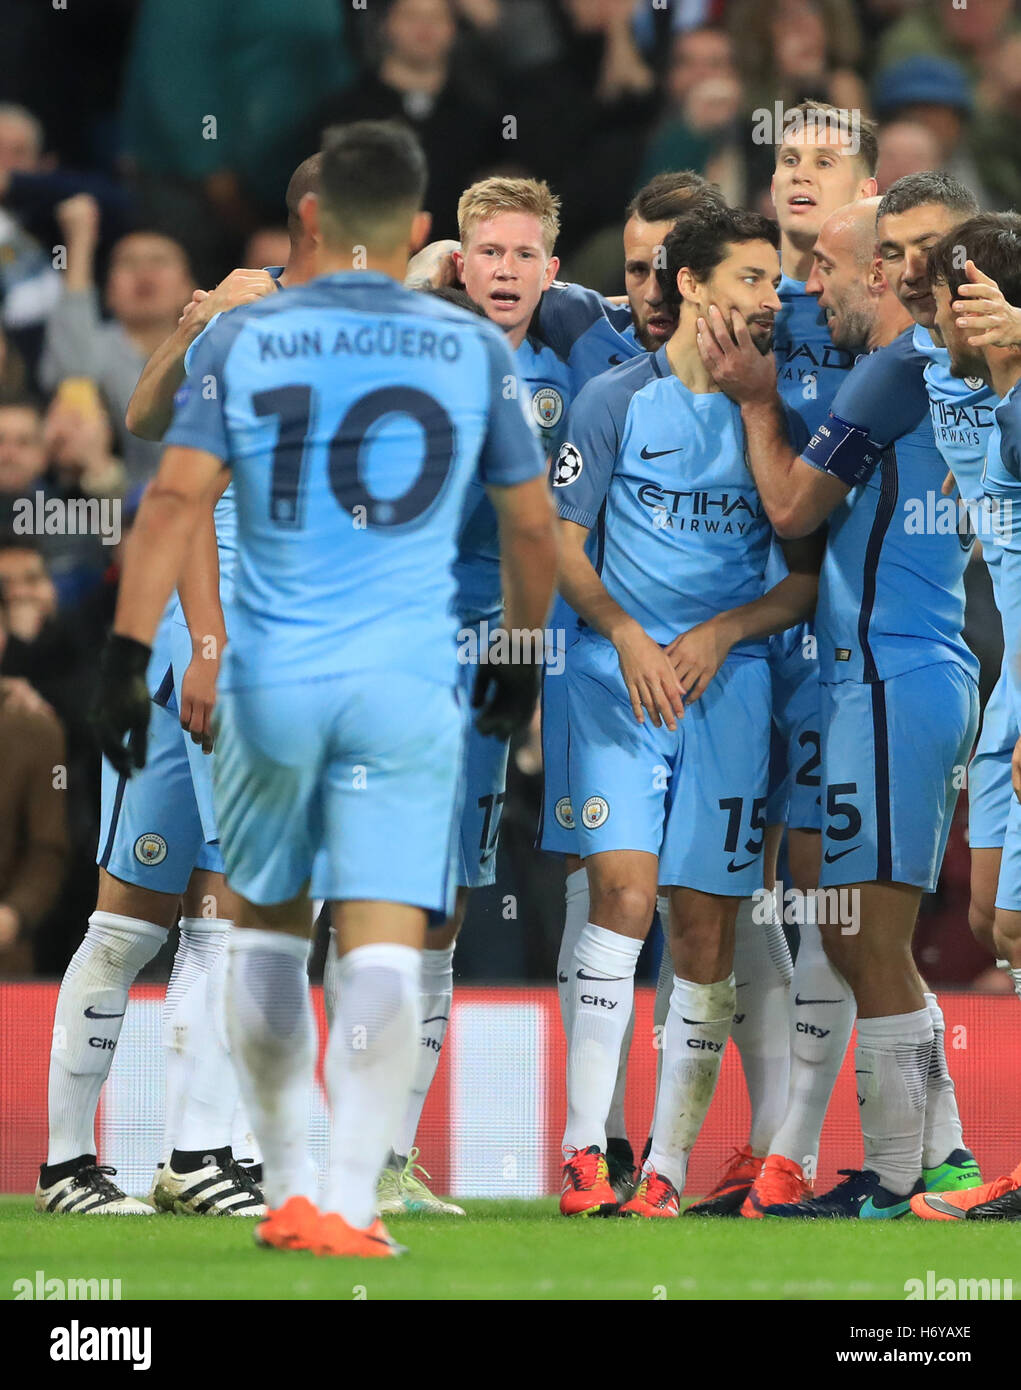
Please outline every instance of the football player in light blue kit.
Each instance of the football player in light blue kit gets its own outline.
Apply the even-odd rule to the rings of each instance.
[[[673,987],[663,1040],[663,1064],[650,1153],[635,1195],[620,1211],[650,1217],[676,1217],[688,1157],[709,1103],[734,1013],[733,934],[738,902],[761,884],[770,698],[765,636],[803,618],[814,602],[815,576],[797,573],[764,600],[764,570],[773,534],[746,467],[739,411],[710,383],[695,346],[695,320],[710,302],[744,306],[766,351],[779,301],[776,226],[759,216],[709,206],[682,217],[664,241],[663,295],[679,309],[678,328],[665,347],[589,382],[575,403],[554,472],[563,536],[562,590],[585,624],[568,662],[571,794],[591,893],[590,919],[579,937],[569,973],[576,1000],[568,1053],[568,1100],[562,1213],[573,1216],[614,1209],[615,1195],[607,1179],[605,1118],[633,998],[634,966],[653,917],[658,883],[669,886]],[[589,559],[588,536],[597,529],[595,561]]]
[[[990,517],[984,510],[982,478],[997,397],[980,377],[956,377],[951,373],[947,350],[933,343],[931,332],[936,306],[928,279],[928,254],[934,243],[954,227],[980,211],[969,189],[948,175],[928,171],[901,179],[886,214],[884,268],[893,289],[916,321],[914,344],[927,360],[925,375],[935,440],[967,509],[960,518],[980,541],[996,596],[1001,551],[989,529]],[[970,925],[976,937],[994,956],[993,923],[1002,849],[1011,800],[1011,757],[1018,734],[1004,668],[983,712],[980,735],[968,771],[968,834],[971,863]],[[940,500],[944,516],[953,514],[952,502]]]
[[[957,379],[980,378],[995,394],[994,424],[989,434],[984,483],[993,541],[1001,551],[995,595],[1003,618],[1005,649],[1004,669],[1013,716],[1021,723],[1021,390],[1021,336],[1015,330],[988,335],[994,339],[973,347],[975,330],[966,326],[971,300],[957,300],[962,284],[990,282],[987,292],[1011,306],[1021,306],[1021,217],[1016,213],[978,215],[954,226],[932,249],[929,268],[935,304],[933,335],[949,352],[950,370]],[[1021,742],[1014,758],[1013,787],[995,906],[994,949],[1007,960],[1017,995],[1021,997]],[[939,1211],[919,1204],[938,1200],[927,1194],[911,1203],[918,1215],[975,1220],[1021,1220],[1021,1162],[1008,1177],[968,1192],[945,1195]]]
[[[835,341],[875,349],[851,371],[826,420],[799,456],[784,438],[773,369],[754,350],[739,318],[730,332],[716,313],[703,326],[703,351],[720,384],[742,405],[751,465],[767,510],[781,535],[808,534],[830,518],[816,617],[822,684],[823,890],[845,885],[844,910],[827,911],[822,926],[827,953],[854,990],[859,1014],[856,1063],[866,1163],[823,1198],[770,1208],[772,1215],[896,1218],[907,1212],[910,1195],[923,1189],[922,1166],[935,1166],[925,1144],[928,1084],[946,1061],[934,1048],[934,1022],[909,948],[921,894],[935,887],[963,766],[971,750],[977,719],[976,661],[963,641],[963,572],[968,556],[957,534],[928,534],[915,528],[918,506],[943,478],[942,461],[934,445],[923,373],[925,361],[912,346],[913,323],[876,268],[875,205],[865,200],[833,214],[819,234],[822,273],[833,283],[821,296]],[[941,1128],[954,1096],[947,1076],[938,1088]]]
[[[91,1148],[97,1097],[111,1066],[130,986],[142,965],[157,951],[183,902],[178,943],[162,1019],[166,1073],[163,1156],[148,1200],[180,1212],[257,1215],[265,1211],[249,1170],[236,1164],[230,1148],[238,1087],[216,1020],[227,932],[234,912],[233,896],[226,887],[211,808],[210,759],[182,733],[182,722],[199,740],[206,734],[223,640],[218,581],[229,587],[233,566],[233,524],[226,501],[216,504],[224,550],[217,562],[213,533],[196,539],[180,583],[180,596],[203,636],[194,654],[177,597],[167,607],[149,666],[149,688],[154,701],[147,768],[129,781],[104,760],[97,910],[59,996],[55,1026],[69,1043],[51,1057],[50,1146],[37,1194],[38,1205],[54,1211],[152,1212],[154,1206],[136,1203],[73,1154]],[[141,437],[159,440],[172,419],[174,394],[185,378],[187,355],[208,324],[221,313],[308,277],[311,249],[297,216],[298,201],[316,182],[316,156],[297,168],[286,193],[291,247],[287,267],[233,271],[211,293],[196,291],[177,328],[147,362],[127,409],[127,426]],[[241,1116],[236,1153],[245,1157],[255,1147]],[[83,1004],[103,1021],[84,1024]],[[84,1027],[90,1051],[77,1041]],[[103,989],[105,1006],[92,998]]]
[[[477,309],[500,328],[514,354],[517,377],[502,384],[508,397],[521,390],[526,411],[548,458],[559,443],[571,397],[571,373],[554,352],[527,333],[533,314],[560,263],[553,253],[559,228],[559,203],[546,184],[529,179],[493,177],[466,188],[458,203],[460,250],[453,254],[457,273]],[[418,1061],[409,1103],[381,1178],[378,1208],[381,1215],[404,1210],[463,1215],[463,1208],[434,1196],[417,1173],[415,1140],[425,1102],[438,1066],[452,1006],[454,949],[471,890],[495,882],[497,846],[506,784],[508,743],[485,736],[472,724],[466,735],[464,792],[457,849],[457,893],[455,909],[449,920],[428,930],[422,958],[421,1019]],[[479,670],[478,659],[501,624],[503,607],[497,514],[481,481],[473,480],[469,485],[456,562],[459,674],[466,703]]]
[[[517,634],[545,626],[557,552],[542,458],[518,402],[501,394],[514,363],[500,336],[484,323],[401,288],[409,247],[424,238],[425,162],[414,136],[395,124],[365,122],[327,132],[317,197],[304,198],[299,215],[318,242],[319,279],[219,321],[196,353],[189,396],[178,407],[159,475],[143,503],[102,675],[99,716],[105,750],[129,769],[143,755],[148,704],[138,697],[143,658],[202,501],[222,466],[231,467],[237,502],[239,546],[233,626],[220,683],[214,799],[228,879],[242,901],[232,940],[226,1014],[243,1093],[264,1155],[269,1218],[255,1232],[260,1244],[338,1256],[398,1253],[375,1214],[376,1182],[408,1098],[417,1052],[419,957],[428,918],[450,915],[452,854],[464,717],[457,694],[452,562],[467,484],[479,468],[501,516],[508,626]],[[310,892],[330,900],[341,960],[325,1069],[332,1114],[330,1156],[322,1213],[306,1138],[317,1045],[305,970]],[[481,728],[503,738],[531,716],[542,652],[505,664],[489,663],[475,691]]]
[[[713,1192],[687,1209],[690,1215],[736,1213],[757,1218],[769,1204],[801,1199],[811,1189],[827,1105],[847,1048],[854,1017],[853,993],[829,963],[813,913],[805,911],[818,884],[821,851],[819,670],[812,625],[808,622],[770,639],[769,654],[773,694],[773,739],[764,863],[764,888],[774,890],[778,857],[785,828],[790,885],[776,885],[785,919],[797,923],[799,942],[789,988],[774,1006],[781,1015],[771,1029],[786,1036],[790,1076],[773,1063],[769,1101]],[[819,305],[813,253],[821,226],[835,209],[875,194],[878,150],[873,122],[860,119],[852,132],[845,114],[823,103],[804,102],[788,111],[779,133],[771,192],[781,233],[781,306],[774,337],[778,392],[785,405],[799,415],[811,436],[854,362],[854,353],[833,342],[824,310]],[[782,551],[774,544],[766,579],[775,583],[784,573]],[[748,903],[738,913],[738,941],[743,940],[745,915],[762,916],[757,903]],[[735,962],[740,1004],[742,983],[751,973]]]
[[[658,174],[634,196],[626,211],[623,230],[624,276],[628,305],[617,305],[592,290],[576,284],[553,283],[543,296],[532,330],[568,361],[575,395],[591,378],[662,346],[676,329],[676,311],[665,303],[657,275],[657,252],[677,219],[697,203],[725,206],[721,195],[704,178],[688,170]],[[580,859],[568,779],[568,727],[566,679],[545,677],[542,702],[543,799],[537,844],[540,849],[565,857],[565,924],[558,956],[557,985],[565,1036],[571,1037],[575,994],[570,982],[570,966],[578,939],[589,918],[588,878]],[[612,1184],[621,1200],[631,1193],[635,1161],[627,1133],[625,1110],[627,1067],[633,1031],[633,1018],[622,1044],[616,1084],[607,1118],[606,1156]],[[673,977],[668,951],[663,953],[653,1020],[661,1029],[665,1023]],[[564,633],[567,650],[578,637],[577,616],[559,594],[551,622],[554,633]],[[748,1000],[749,1033],[755,1033],[755,1001]],[[659,903],[661,920],[667,921],[668,909],[665,898]]]
[[[178,1143],[203,1175],[203,1195],[188,1211],[261,1212],[253,1186],[228,1153],[233,1103],[222,1087],[216,1106],[193,1105],[189,1077],[211,1038],[211,1010],[206,1008],[206,984],[225,939],[232,912],[215,838],[200,810],[178,712],[183,689],[188,710],[200,706],[205,663],[179,662],[174,674],[175,598],[160,624],[146,678],[152,700],[149,766],[141,776],[126,780],[104,759],[99,849],[100,883],[95,911],[58,995],[50,1069],[50,1141],[36,1196],[40,1208],[58,1212],[151,1213],[153,1207],[126,1197],[93,1162],[96,1103],[113,1060],[133,979],[158,950],[182,909],[178,946],[163,1016],[167,1083],[164,1156]],[[274,283],[263,271],[234,271],[211,293],[197,291],[178,328],[148,362],[128,410],[128,427],[144,438],[159,439],[170,420],[175,389],[183,379],[186,350],[214,315],[267,293]],[[182,576],[182,591],[188,598],[198,556]],[[202,1159],[211,1152],[219,1157],[213,1166]]]

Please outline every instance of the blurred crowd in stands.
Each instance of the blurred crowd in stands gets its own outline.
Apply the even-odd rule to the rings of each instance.
[[[280,264],[287,258],[282,196],[289,176],[331,123],[364,117],[402,117],[418,131],[430,160],[429,208],[435,237],[455,236],[459,192],[483,173],[545,177],[563,200],[562,274],[612,294],[622,291],[620,226],[632,193],[660,170],[694,168],[719,183],[729,200],[769,212],[773,145],[761,138],[761,113],[814,96],[880,119],[880,192],[905,173],[941,167],[965,181],[989,210],[1021,206],[1021,18],[1014,0],[300,0],[91,0],[87,6],[5,0],[0,82],[0,974],[60,975],[94,904],[100,770],[87,719],[93,672],[116,597],[119,546],[161,449],[125,430],[125,408],[146,358],[171,331],[195,287],[211,288],[234,267]],[[534,745],[521,747],[504,822],[501,882],[476,909],[480,923],[459,945],[459,973],[489,978],[550,978],[562,912],[561,880],[530,853],[540,771]],[[919,948],[928,977],[946,983],[988,977],[966,929],[967,891],[967,853],[960,832],[953,837],[940,891],[922,923]],[[81,535],[46,527],[45,502],[116,501],[118,526]],[[986,694],[999,662],[991,604],[976,565],[969,634],[982,659]],[[505,890],[520,899],[513,923],[499,909]]]

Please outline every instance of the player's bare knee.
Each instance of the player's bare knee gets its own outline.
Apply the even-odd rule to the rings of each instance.
[[[101,868],[99,874],[96,911],[147,922],[168,929],[176,923],[180,901],[178,896],[155,891],[122,881]]]
[[[655,892],[629,882],[619,881],[599,886],[598,892],[593,892],[590,910],[592,922],[633,937],[643,937],[649,931],[655,909]]]

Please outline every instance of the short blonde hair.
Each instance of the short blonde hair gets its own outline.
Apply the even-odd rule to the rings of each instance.
[[[543,244],[547,257],[552,255],[560,227],[559,211],[561,199],[552,193],[546,181],[496,176],[481,180],[466,189],[459,200],[457,213],[460,239],[463,245],[467,242],[473,230],[479,223],[504,212],[516,212],[535,216],[540,222]]]

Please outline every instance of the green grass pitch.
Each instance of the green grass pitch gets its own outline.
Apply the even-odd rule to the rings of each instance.
[[[818,1223],[697,1219],[656,1222],[560,1218],[554,1201],[468,1201],[466,1219],[411,1216],[389,1220],[389,1229],[411,1252],[401,1260],[332,1260],[255,1249],[249,1219],[160,1217],[138,1218],[54,1216],[34,1213],[28,1197],[0,1199],[0,1301],[14,1298],[14,1282],[43,1270],[46,1278],[120,1278],[122,1299],[466,1300],[667,1299],[904,1300],[906,1280],[934,1278],[1013,1280],[1015,1298],[1021,1298],[1021,1243],[1016,1225],[921,1222],[910,1216],[898,1222]]]

